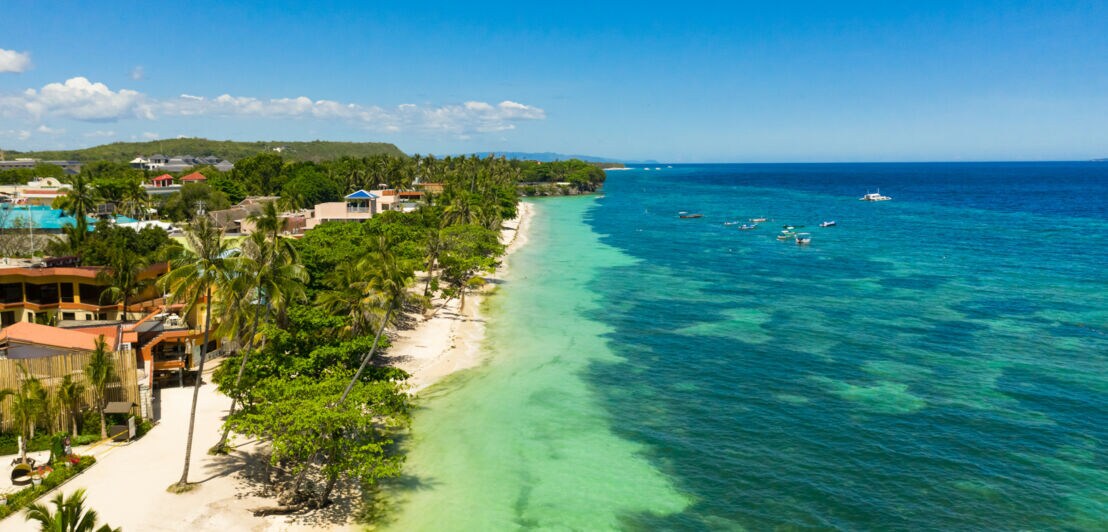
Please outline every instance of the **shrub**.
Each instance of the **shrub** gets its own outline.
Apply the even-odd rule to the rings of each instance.
[[[0,519],[5,518],[27,506],[44,494],[50,491],[72,477],[83,471],[95,463],[95,458],[90,456],[80,456],[72,467],[61,467],[51,470],[38,487],[33,485],[8,496],[7,504],[0,506]]]

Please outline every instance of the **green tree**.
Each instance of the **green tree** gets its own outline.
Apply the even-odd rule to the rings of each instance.
[[[172,262],[173,269],[158,281],[160,287],[170,293],[173,300],[185,302],[186,312],[192,311],[203,301],[205,306],[202,344],[192,398],[183,469],[181,478],[171,489],[181,491],[188,490],[188,477],[195,424],[196,406],[210,339],[213,290],[221,286],[227,286],[226,279],[237,267],[236,253],[224,238],[221,230],[207,217],[199,217],[185,232],[186,245],[179,250],[179,254]]]
[[[126,323],[128,319],[129,303],[144,289],[152,284],[153,278],[142,278],[142,274],[149,267],[150,263],[148,257],[135,252],[128,248],[120,248],[112,251],[109,257],[108,268],[97,273],[97,280],[109,286],[101,293],[101,302],[122,303],[121,321]]]
[[[443,278],[450,286],[452,295],[458,297],[463,309],[467,290],[479,284],[480,279],[475,276],[481,272],[490,271],[497,266],[497,258],[504,252],[504,247],[499,241],[499,234],[479,225],[469,224],[448,227],[442,230],[442,249],[440,257]]]
[[[232,171],[232,178],[244,184],[248,193],[255,195],[276,195],[280,193],[284,181],[283,170],[284,162],[281,156],[272,152],[264,152],[239,160]]]
[[[70,245],[77,246],[87,237],[88,227],[88,213],[94,212],[99,198],[87,175],[83,172],[75,175],[71,183],[71,189],[63,196],[58,197],[54,202],[54,206],[62,210],[67,214],[75,218],[75,232],[70,235],[70,239],[74,238],[78,239]]]
[[[205,183],[185,183],[179,192],[169,195],[159,209],[160,215],[175,221],[183,221],[190,220],[196,216],[200,206],[203,206],[204,212],[209,212],[226,209],[230,206],[230,202],[224,193],[211,187]]]
[[[85,489],[77,489],[68,497],[63,493],[59,492],[50,500],[54,507],[53,511],[44,505],[36,503],[29,506],[26,512],[26,521],[37,521],[42,532],[117,532],[121,529],[111,527],[105,524],[97,527],[98,515],[95,510],[85,508]]]
[[[75,439],[79,434],[80,416],[85,389],[85,387],[83,383],[72,378],[72,375],[66,375],[58,386],[56,391],[58,403],[66,413],[71,423],[72,435]]]
[[[86,379],[92,389],[96,408],[100,417],[100,430],[102,439],[107,438],[106,418],[103,411],[106,405],[106,393],[107,385],[116,378],[114,360],[107,346],[104,335],[99,335],[95,340],[94,347],[88,363],[84,369]]]

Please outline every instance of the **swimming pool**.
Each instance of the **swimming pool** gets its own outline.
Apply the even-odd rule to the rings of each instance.
[[[26,227],[29,220],[33,229],[48,231],[60,231],[64,225],[76,225],[76,219],[72,216],[66,215],[62,210],[44,206],[18,206],[2,205],[0,209],[0,229],[6,229],[19,226]],[[137,221],[132,218],[124,216],[115,216],[116,223],[127,223]],[[89,230],[92,231],[97,220],[89,216]]]

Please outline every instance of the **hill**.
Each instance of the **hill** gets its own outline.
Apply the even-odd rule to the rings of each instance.
[[[28,157],[45,160],[62,160],[127,162],[139,155],[161,154],[168,156],[191,155],[200,157],[213,156],[234,161],[268,150],[279,149],[283,157],[293,160],[316,161],[334,159],[345,156],[361,157],[384,154],[404,157],[404,153],[391,143],[312,141],[308,142],[270,141],[243,142],[235,141],[221,141],[198,138],[180,138],[141,142],[119,142],[82,149],[61,151],[7,152],[7,158]]]
[[[490,152],[474,152],[478,155],[484,156],[490,153],[510,159],[529,160],[544,162],[562,161],[575,159],[587,162],[606,163],[610,162],[629,163],[645,163],[654,164],[658,161],[628,161],[615,158],[584,155],[572,155],[550,152],[510,152],[492,151]]]

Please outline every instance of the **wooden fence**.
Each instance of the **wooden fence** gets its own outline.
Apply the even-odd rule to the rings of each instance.
[[[18,392],[24,374],[20,367],[25,368],[28,374],[38,378],[49,393],[51,400],[56,401],[58,387],[65,375],[71,375],[71,379],[84,384],[85,391],[82,403],[83,416],[98,416],[93,391],[87,381],[84,371],[92,354],[88,352],[73,352],[73,353],[39,358],[19,359],[0,359],[0,390],[7,389]],[[139,400],[135,355],[132,351],[112,352],[115,374],[106,387],[105,402],[126,401],[138,404]],[[12,429],[14,418],[11,411],[12,398],[8,397],[0,401],[0,428],[6,431]],[[69,431],[71,423],[67,409],[55,407],[55,420],[51,421],[51,427],[61,419]]]

